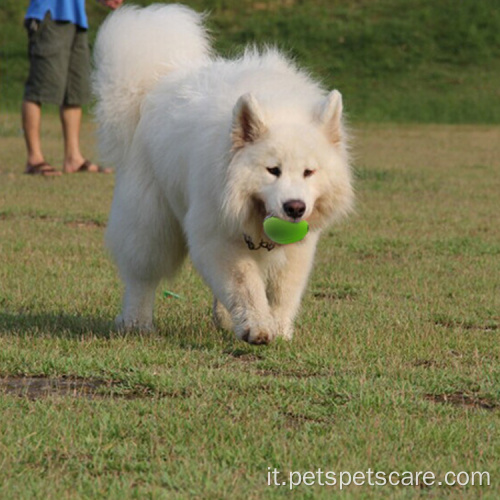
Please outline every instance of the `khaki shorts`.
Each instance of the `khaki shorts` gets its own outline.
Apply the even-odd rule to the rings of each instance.
[[[87,31],[71,23],[53,21],[48,14],[43,21],[27,19],[25,25],[28,32],[30,69],[28,78],[25,85],[24,100],[42,103],[51,103],[61,106],[81,106],[89,101],[90,95],[90,58]]]

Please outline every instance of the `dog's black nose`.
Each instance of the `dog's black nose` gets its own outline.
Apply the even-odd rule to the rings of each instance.
[[[283,206],[284,212],[290,217],[296,219],[302,217],[306,209],[306,206],[304,202],[300,200],[291,200],[284,203]]]

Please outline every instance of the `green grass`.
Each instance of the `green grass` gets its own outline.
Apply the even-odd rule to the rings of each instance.
[[[288,471],[433,471],[440,478],[448,471],[489,471],[491,487],[348,487],[344,498],[498,498],[500,374],[498,342],[500,303],[498,197],[500,190],[500,130],[494,127],[364,126],[355,131],[357,211],[345,224],[325,232],[292,342],[278,342],[266,347],[250,346],[214,329],[210,317],[211,295],[188,263],[178,281],[157,291],[157,331],[151,335],[119,334],[112,329],[119,307],[121,288],[116,272],[102,247],[114,176],[76,175],[47,180],[22,176],[24,148],[15,113],[0,117],[0,499],[93,498],[285,498],[289,488],[266,486],[268,467]],[[43,122],[47,159],[58,165],[62,147],[57,117],[48,115]],[[58,380],[65,388],[36,395],[12,387],[17,377]],[[294,493],[299,498],[330,498],[338,488],[301,485]],[[85,152],[93,156],[93,125],[86,119],[83,132]],[[170,289],[187,300],[162,297],[161,290]],[[90,389],[68,389],[68,381],[89,385]]]
[[[354,122],[491,123],[500,123],[500,0],[261,0],[190,0],[185,3],[201,11],[210,11],[208,22],[217,48],[223,55],[235,55],[248,43],[277,44],[315,75],[321,78],[327,87],[336,87],[343,93],[348,113]],[[26,4],[17,0],[3,0],[0,10],[0,109],[12,110],[18,109],[27,72],[26,39],[22,24]],[[108,11],[94,1],[88,1],[91,40]],[[152,2],[143,0],[135,2],[144,5]]]

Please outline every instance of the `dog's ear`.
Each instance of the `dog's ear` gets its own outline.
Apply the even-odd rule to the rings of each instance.
[[[231,136],[234,150],[244,147],[246,144],[254,142],[266,132],[267,128],[264,122],[263,113],[257,101],[253,95],[249,93],[241,96],[238,100],[233,111],[233,118]]]
[[[337,90],[333,90],[326,98],[319,113],[319,120],[324,128],[329,139],[332,143],[336,145],[340,144],[343,138],[342,121],[342,96]]]

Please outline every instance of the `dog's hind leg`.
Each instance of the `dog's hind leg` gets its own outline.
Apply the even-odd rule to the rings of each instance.
[[[170,208],[155,183],[135,184],[131,190],[130,185],[117,183],[106,238],[109,247],[116,263],[125,286],[122,312],[117,319],[117,327],[127,329],[151,330],[153,326],[153,314],[155,291],[162,278],[172,278],[180,267],[186,254],[186,246],[182,231]]]
[[[132,279],[129,277],[125,277],[125,291],[122,312],[116,319],[116,324],[119,329],[130,330],[151,331],[153,328],[153,313],[155,294],[156,289],[159,281],[141,281]]]

